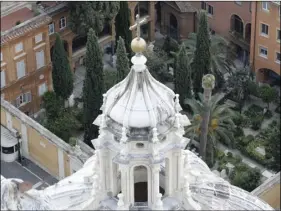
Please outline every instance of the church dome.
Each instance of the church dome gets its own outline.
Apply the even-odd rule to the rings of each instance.
[[[121,133],[120,129],[123,127],[132,132],[133,131],[140,136],[147,135],[147,132],[154,128],[157,128],[159,134],[163,134],[173,127],[175,119],[175,114],[177,113],[175,99],[176,95],[173,91],[153,78],[145,64],[146,59],[142,54],[138,54],[132,58],[133,67],[125,79],[113,87],[106,93],[104,101],[104,113],[106,118],[107,126],[115,126],[114,129]]]

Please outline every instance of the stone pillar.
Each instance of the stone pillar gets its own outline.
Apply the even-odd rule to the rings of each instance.
[[[102,148],[99,152],[100,169],[101,187],[101,193],[99,193],[105,197],[107,196],[108,186],[108,182],[107,180],[108,176],[107,172],[107,168],[108,152],[103,149]]]
[[[128,171],[126,167],[124,166],[122,166],[120,170],[121,170],[121,191],[124,197],[124,200],[123,200],[125,204],[129,204],[128,203],[130,199],[128,195],[128,185],[127,187],[128,181],[128,175],[127,171]]]
[[[152,204],[154,204],[154,206],[157,202],[157,198],[156,197],[159,193],[160,182],[159,180],[160,166],[161,165],[157,164],[153,166],[152,171],[153,175],[152,173],[153,180],[152,197]]]

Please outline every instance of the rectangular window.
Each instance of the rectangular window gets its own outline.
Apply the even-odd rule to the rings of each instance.
[[[25,76],[25,63],[23,59],[22,61],[20,61],[16,63],[17,73],[17,79],[19,79]]]
[[[45,66],[44,51],[45,50],[41,50],[41,51],[36,52],[36,59],[37,69],[39,69],[43,67],[44,66]]]
[[[15,45],[15,52],[18,53],[22,51],[23,51],[23,43],[22,42]]]
[[[209,5],[208,6],[208,14],[213,15],[213,6]]]
[[[49,24],[49,35],[53,34],[55,31],[54,23],[50,23],[52,24]]]
[[[280,29],[277,29],[277,41],[281,42],[280,41],[281,37],[281,33]]]
[[[31,92],[26,92],[26,93],[19,95],[16,100],[16,107],[19,107],[27,103],[31,102]]]
[[[259,51],[260,49],[260,52],[259,53],[261,57],[267,58],[268,52],[267,48],[263,47],[260,47]]]
[[[44,94],[46,91],[47,93],[47,87],[46,83],[44,83],[40,85],[39,84],[38,91],[39,96],[45,95]]]
[[[62,17],[59,22],[59,28],[62,29],[66,27],[66,18],[64,17]]]
[[[5,78],[6,80],[5,71],[1,71],[1,88],[5,87],[6,84],[5,83],[6,81]]]
[[[265,24],[261,24],[261,35],[264,36],[268,36],[269,32],[269,26]]]
[[[266,11],[269,11],[268,4],[268,2],[264,1],[262,3],[262,9]]]
[[[276,62],[280,64],[280,58],[281,60],[280,56],[280,52],[276,52]]]
[[[42,33],[41,33],[35,36],[35,43],[38,43],[42,41]]]
[[[206,10],[207,7],[205,2],[203,1],[201,1],[201,9]]]

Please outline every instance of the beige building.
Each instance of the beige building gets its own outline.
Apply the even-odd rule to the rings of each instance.
[[[257,76],[257,79],[262,82],[266,82],[272,84],[276,84],[280,85],[280,35],[281,37],[280,28],[280,1],[260,1],[258,2],[252,2],[252,21],[251,44],[251,49],[250,62]]]
[[[274,208],[276,209],[280,209],[280,172],[268,179],[258,187],[254,190],[252,192],[253,195],[257,196],[262,199]]]
[[[49,131],[41,125],[6,101],[1,98],[1,126],[12,132],[18,131],[21,135],[20,146],[22,156],[29,159],[57,179],[61,179],[71,174],[81,168],[84,162],[93,154],[93,150],[88,146],[82,142],[78,143],[81,148],[81,155],[79,155],[78,151]],[[6,156],[2,153],[17,153],[17,146],[12,146],[8,149],[2,146],[3,142],[1,141],[1,157]]]

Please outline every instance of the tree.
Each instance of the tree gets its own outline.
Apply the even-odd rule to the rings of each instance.
[[[269,110],[270,103],[274,101],[278,94],[277,93],[275,89],[271,87],[269,87],[271,86],[267,84],[265,85],[264,85],[259,88],[260,92],[260,95],[264,103],[267,103],[267,107]]]
[[[172,81],[172,75],[170,74],[169,73],[167,69],[167,63],[168,57],[166,53],[162,50],[158,48],[153,46],[153,49],[149,49],[149,47],[144,53],[144,55],[147,59],[146,65],[149,71],[154,78],[159,81],[163,83],[168,81]]]
[[[100,113],[100,108],[102,104],[103,100],[102,95],[104,91],[103,70],[102,51],[99,45],[97,36],[95,34],[94,30],[90,28],[88,36],[86,47],[86,56],[85,60],[86,74],[84,81],[83,87],[83,91],[84,123],[84,141],[90,145],[90,141],[98,135],[98,127],[92,124],[97,117]]]
[[[72,93],[73,91],[73,75],[71,71],[69,62],[67,56],[66,52],[65,52],[63,44],[59,34],[56,33],[56,40],[54,46],[52,57],[52,66],[53,64],[52,73],[53,87],[55,92],[57,96],[61,97],[63,100],[67,100]]]
[[[241,114],[243,106],[246,100],[249,98],[250,94],[253,94],[257,88],[258,85],[253,80],[250,73],[249,67],[244,67],[246,68],[239,69],[232,73],[228,78],[226,82],[226,87],[229,95],[230,94],[232,98],[232,99],[239,103],[239,108],[240,114]]]
[[[120,36],[121,37],[125,40],[126,53],[127,52],[128,54],[129,59],[132,55],[131,47],[130,47],[132,39],[132,32],[133,31],[129,30],[130,24],[130,16],[131,18],[130,10],[128,6],[128,2],[126,1],[121,1],[120,4],[120,8],[118,13],[115,18],[115,46],[117,50],[117,42]]]
[[[53,119],[57,118],[61,114],[63,106],[63,101],[54,93],[56,92],[48,91],[43,96],[43,106],[45,109],[47,119]]]
[[[238,169],[241,167],[239,167],[240,165],[236,166],[238,167],[235,167],[233,172],[231,176],[231,184],[239,187],[245,190],[250,192],[260,185],[261,179],[261,175],[262,177],[260,170],[256,168],[254,169],[249,168],[251,167],[244,167],[244,169],[242,170]]]
[[[193,85],[194,93],[197,94],[198,92],[202,92],[201,82],[203,75],[207,74],[210,72],[210,68],[211,60],[210,62],[211,57],[210,52],[210,43],[209,30],[208,24],[207,17],[205,12],[200,12],[199,27],[196,40],[196,49],[194,53],[194,57],[192,65],[193,73]]]
[[[277,137],[280,137],[280,122],[278,122],[276,126],[274,126],[271,128],[269,128],[269,132],[267,140],[268,140],[269,146],[269,151],[273,158],[272,163],[271,161],[270,166],[274,171],[279,172],[280,170],[280,139]]]
[[[129,71],[130,70],[128,56],[127,58],[125,44],[123,38],[121,37],[120,36],[117,45],[117,52],[116,50],[117,56],[116,64],[117,72],[117,82],[119,82],[123,80],[125,78]]]
[[[235,66],[233,56],[234,58],[235,53],[231,48],[230,44],[227,40],[222,37],[218,35],[210,35],[210,66],[209,73],[213,74],[215,76],[216,80],[216,87],[221,88],[224,82],[224,74],[228,73],[232,75],[233,69]],[[183,42],[187,48],[188,55],[190,55],[194,60],[195,58],[195,54],[197,42],[197,34],[195,33],[190,33],[188,38],[187,40]],[[193,71],[197,71],[197,69],[193,69]]]
[[[109,23],[118,12],[119,10],[119,1],[88,1],[84,2],[67,2],[70,9],[69,26],[73,32],[82,36],[86,36],[90,28],[94,28],[97,34],[103,31],[103,28],[106,23]]]
[[[191,98],[191,60],[189,56],[187,54],[185,46],[181,46],[181,47],[176,59],[176,65],[174,70],[175,80],[175,92],[179,94],[179,97],[180,103],[183,107],[184,105],[183,103],[185,98]]]
[[[176,40],[175,40],[169,36],[166,36],[166,37],[164,41],[162,49],[170,56],[171,54],[169,53],[174,52],[175,52],[179,50],[180,47],[179,46]]]
[[[206,159],[210,165],[213,163],[213,151],[216,146],[216,141],[222,139],[224,140],[222,141],[229,144],[234,141],[233,133],[232,132],[235,125],[232,120],[234,113],[227,104],[220,104],[224,97],[224,94],[214,94],[210,100],[209,106],[210,114],[208,123],[207,138],[207,143],[204,143],[205,146],[209,145],[211,147],[207,147],[207,154],[210,159]],[[195,137],[201,141],[202,126],[203,116],[205,110],[203,94],[199,93],[199,100],[194,99],[186,99],[184,102],[190,106],[193,112],[193,118],[191,121],[191,125],[186,128],[186,134],[190,137]],[[203,146],[204,145],[200,144],[200,152],[204,152]],[[199,154],[203,157],[201,153]]]
[[[117,72],[114,70],[109,69],[105,69],[104,72],[104,87],[105,91],[107,91],[116,84],[117,80]]]

